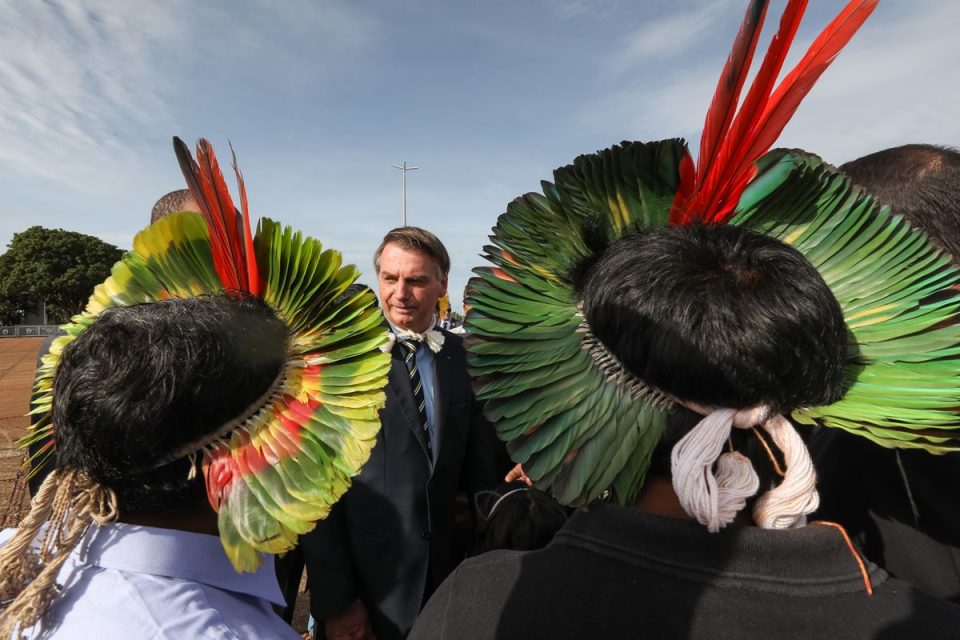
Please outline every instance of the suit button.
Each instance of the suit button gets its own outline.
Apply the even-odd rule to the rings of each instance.
[[[430,540],[431,536],[430,532],[422,532],[421,534],[421,538],[425,540]]]

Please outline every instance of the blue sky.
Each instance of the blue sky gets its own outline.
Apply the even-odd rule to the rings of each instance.
[[[127,249],[159,195],[183,185],[170,144],[170,136],[209,138],[224,157],[232,141],[246,180],[253,217],[270,216],[316,237],[362,268],[364,282],[373,283],[370,255],[384,233],[401,222],[401,174],[390,166],[405,160],[419,168],[408,176],[409,221],[437,232],[452,253],[451,293],[455,306],[492,226],[511,198],[539,188],[539,181],[576,157],[627,139],[654,140],[677,136],[696,142],[715,83],[746,6],[746,0],[437,0],[433,1],[265,0],[165,0],[34,0],[0,5],[0,177],[0,242],[4,247],[15,233],[35,224],[90,233]],[[810,94],[780,139],[780,146],[803,147],[836,164],[871,151],[908,142],[960,143],[960,45],[953,27],[960,23],[960,4],[945,0],[882,0],[878,9]],[[838,0],[813,0],[795,44],[791,64],[844,3]],[[767,21],[777,23],[782,2],[774,2]]]

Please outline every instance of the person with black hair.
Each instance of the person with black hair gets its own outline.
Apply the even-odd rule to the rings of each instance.
[[[59,546],[39,550],[50,566],[34,578],[29,564],[8,564],[11,553],[21,553],[4,534],[4,602],[33,578],[3,615],[8,621],[22,610],[35,611],[50,603],[46,591],[55,581],[68,586],[41,616],[45,636],[146,637],[298,637],[269,607],[284,602],[274,577],[272,557],[253,574],[237,574],[220,546],[216,513],[208,501],[197,459],[181,455],[168,462],[169,454],[206,437],[242,413],[273,384],[286,359],[287,328],[261,299],[220,296],[170,300],[108,310],[64,349],[53,383],[53,421],[56,426],[56,467],[35,498],[32,512],[20,529],[31,539],[47,528],[67,531]],[[77,487],[75,503],[58,502],[56,493],[68,484]],[[142,356],[130,357],[133,345],[146,347]]]
[[[482,251],[490,266],[474,268],[470,338],[466,344],[475,390],[524,475],[563,504],[579,508],[544,551],[487,553],[467,561],[437,590],[412,632],[414,640],[551,637],[758,638],[960,638],[960,609],[898,581],[862,558],[837,523],[807,521],[820,502],[811,457],[798,430],[813,426],[844,430],[888,447],[921,449],[932,455],[960,449],[960,274],[927,237],[884,210],[819,158],[801,150],[770,149],[802,98],[876,5],[876,0],[851,0],[778,85],[781,66],[804,12],[805,2],[788,2],[760,68],[746,83],[768,3],[749,3],[704,122],[697,159],[681,139],[620,143],[559,167],[541,189],[510,201]]]
[[[283,603],[273,570],[273,555],[290,550],[338,501],[368,458],[379,430],[389,359],[379,348],[389,342],[369,290],[342,297],[359,273],[336,252],[267,218],[252,233],[245,198],[239,209],[231,201],[211,144],[199,140],[196,161],[178,137],[173,148],[202,215],[183,211],[165,216],[139,233],[106,280],[96,287],[84,311],[66,325],[38,369],[33,406],[39,417],[24,440],[48,439],[58,467],[42,483],[26,518],[0,549],[0,638],[40,633],[45,637],[297,637],[268,606]]]
[[[837,430],[819,429],[810,440],[810,449],[818,472],[821,501],[817,516],[842,523],[867,556],[895,576],[933,595],[960,603],[960,499],[955,488],[960,486],[960,452],[932,457],[921,451],[888,449]],[[875,152],[841,165],[838,169],[907,221],[925,232],[957,262],[960,257],[960,152],[948,147],[925,144],[909,144]]]
[[[923,144],[908,144],[871,153],[840,165],[839,170],[878,199],[883,204],[891,207],[893,213],[903,216],[914,226],[926,232],[934,242],[952,256],[960,256],[960,151],[943,145]]]
[[[835,403],[845,394],[848,341],[844,314],[825,280],[800,252],[768,236],[729,225],[694,225],[639,230],[605,249],[574,276],[586,324],[601,347],[616,358],[622,376],[678,403],[631,509],[596,504],[575,514],[546,549],[527,553],[495,552],[466,561],[428,603],[410,638],[629,637],[633,636],[726,638],[799,637],[861,638],[896,629],[913,637],[960,637],[960,610],[930,598],[863,562],[840,530],[828,523],[800,526],[816,506],[815,478],[802,441],[784,416],[798,408]],[[781,451],[767,453],[770,439]]]
[[[522,482],[502,483],[497,489],[480,492],[477,496],[479,521],[477,536],[478,540],[476,554],[499,549],[526,551],[545,547],[569,517],[568,511],[548,494]]]

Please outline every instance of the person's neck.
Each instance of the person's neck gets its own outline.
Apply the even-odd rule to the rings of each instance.
[[[680,520],[695,521],[697,520],[685,512],[674,489],[670,478],[661,476],[649,476],[645,481],[644,485],[632,507],[639,511]],[[756,526],[747,510],[742,510],[737,515],[734,521],[737,525],[749,526]]]
[[[121,522],[130,524],[214,535],[219,535],[217,519],[217,513],[208,507],[207,509],[196,509],[184,512],[169,512],[158,514],[134,514],[122,516],[117,519]]]
[[[405,332],[411,332],[419,334],[423,334],[434,327],[436,324],[436,319],[434,315],[420,330],[412,327],[401,327],[392,323],[388,319],[388,323],[394,333]]]
[[[640,511],[671,518],[685,520],[695,520],[684,511],[674,490],[670,479],[659,476],[648,476],[634,504],[634,508]]]

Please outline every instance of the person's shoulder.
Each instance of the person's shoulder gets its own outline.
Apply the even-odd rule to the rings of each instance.
[[[457,342],[457,344],[462,344],[463,340],[463,334],[454,333],[452,329],[439,328],[440,332],[444,335],[446,340],[450,340],[451,339]]]
[[[410,635],[410,640],[483,640],[496,637],[497,624],[490,624],[491,620],[498,620],[500,612],[506,607],[520,574],[521,559],[529,552],[497,550],[467,559],[444,581],[425,606]]]
[[[522,551],[507,549],[496,549],[468,558],[461,563],[461,567],[482,571],[486,568],[504,565],[510,565],[519,563],[526,556],[537,551]]]
[[[449,330],[440,328],[440,331],[444,337],[444,342],[443,349],[451,349],[460,351],[464,351],[464,336],[456,334]]]
[[[887,578],[875,590],[871,603],[883,611],[880,617],[885,631],[891,633],[890,637],[960,639],[960,605],[932,596],[908,583],[892,578]],[[895,616],[897,620],[889,620]]]
[[[537,551],[494,550],[466,559],[460,564],[453,577],[454,581],[460,586],[475,589],[491,588],[498,589],[516,580],[519,576],[520,568],[524,558]]]

